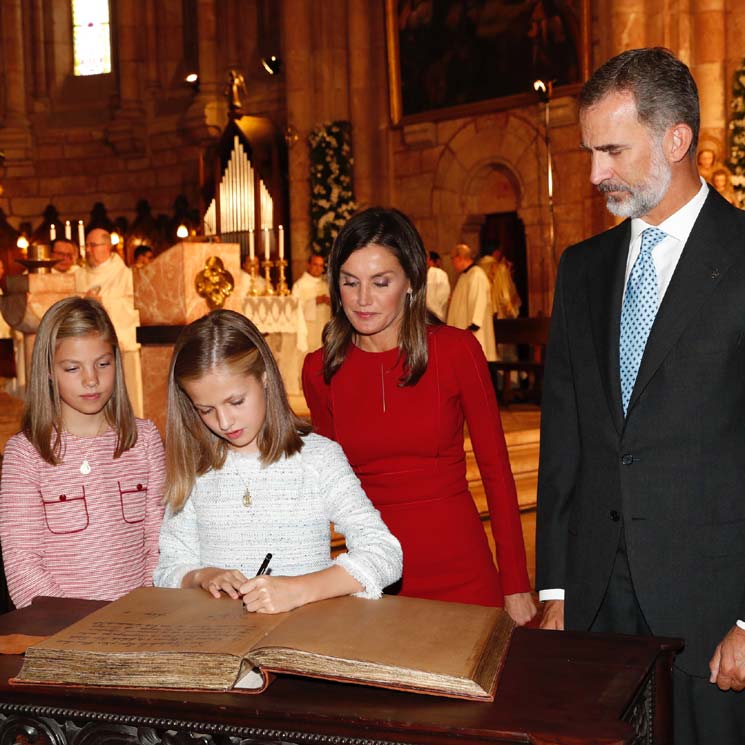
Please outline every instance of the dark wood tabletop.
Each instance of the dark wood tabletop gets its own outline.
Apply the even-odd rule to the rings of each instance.
[[[193,742],[194,732],[203,736],[199,743],[383,743],[444,743],[452,740],[573,745],[583,743],[663,745],[670,742],[670,670],[674,654],[682,646],[678,640],[519,629],[515,632],[494,703],[472,702],[280,675],[262,695],[164,690],[19,686],[7,683],[19,670],[23,657],[13,655],[0,656],[0,742],[14,742],[18,733],[29,741],[41,733],[55,745],[102,742],[163,744]],[[95,601],[39,598],[28,608],[0,616],[0,633],[51,634],[103,604]],[[102,728],[99,739],[91,738],[92,728]]]

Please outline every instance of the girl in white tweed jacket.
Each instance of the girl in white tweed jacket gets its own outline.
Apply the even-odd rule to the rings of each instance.
[[[185,327],[177,342],[170,367],[166,451],[166,517],[161,532],[159,561],[154,584],[169,587],[201,587],[216,597],[223,593],[242,600],[248,611],[276,613],[329,597],[354,594],[369,598],[380,598],[383,588],[401,578],[402,550],[363,491],[339,445],[310,431],[310,426],[292,413],[275,360],[258,329],[246,317],[228,310],[215,311]],[[332,560],[330,554],[330,525],[345,535],[348,551]],[[266,574],[255,576],[267,554],[273,555]]]

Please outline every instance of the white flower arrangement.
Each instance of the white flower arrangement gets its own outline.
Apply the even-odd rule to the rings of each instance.
[[[324,256],[329,255],[333,242],[341,228],[357,208],[354,196],[352,174],[353,161],[351,143],[351,123],[346,121],[335,121],[322,124],[309,133],[311,190],[310,211],[312,231],[312,250]]]

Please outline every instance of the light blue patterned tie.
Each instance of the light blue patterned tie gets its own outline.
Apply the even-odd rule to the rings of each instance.
[[[630,273],[622,306],[620,340],[620,373],[623,409],[626,414],[648,337],[655,318],[658,306],[658,290],[656,269],[652,257],[652,250],[668,235],[655,226],[642,231],[641,250]]]

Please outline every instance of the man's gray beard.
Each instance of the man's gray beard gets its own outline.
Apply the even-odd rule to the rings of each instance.
[[[600,184],[597,188],[602,192],[622,190],[630,195],[627,199],[623,200],[607,194],[606,199],[607,209],[615,216],[626,218],[638,218],[644,216],[658,206],[668,191],[672,174],[671,169],[664,156],[660,143],[656,143],[653,150],[649,176],[646,182],[633,187],[622,186],[612,182]]]

